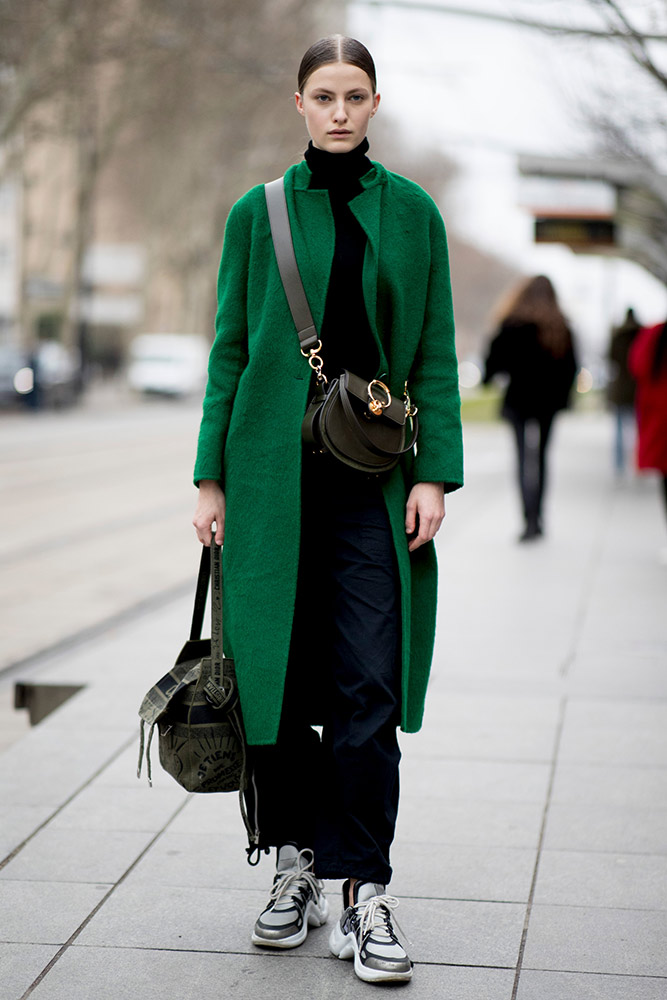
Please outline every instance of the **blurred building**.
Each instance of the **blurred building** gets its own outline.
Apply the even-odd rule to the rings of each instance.
[[[632,160],[573,159],[523,155],[519,159],[519,170],[524,179],[522,203],[532,211],[535,219],[535,241],[565,244],[576,252],[618,256],[637,262],[663,283],[667,285],[667,177],[657,173],[649,164]]]

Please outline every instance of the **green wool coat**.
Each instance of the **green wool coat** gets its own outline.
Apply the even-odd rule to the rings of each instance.
[[[301,423],[308,400],[311,371],[301,352],[274,255],[263,186],[254,187],[234,205],[228,217],[219,274],[216,337],[211,351],[194,478],[219,480],[227,502],[223,559],[225,653],[234,657],[247,736],[251,744],[273,744],[277,737],[294,610],[300,546]],[[419,408],[420,427],[417,454],[402,461],[382,485],[399,566],[402,616],[402,730],[414,733],[421,724],[434,640],[437,566],[432,542],[409,555],[404,526],[407,492],[414,481],[444,482],[446,492],[462,486],[462,436],[447,246],[443,221],[432,199],[418,185],[375,164],[361,180],[363,190],[349,205],[368,237],[363,266],[363,289],[368,318],[381,355],[378,373],[399,398],[407,379],[412,400]],[[335,245],[334,222],[327,190],[309,189],[311,173],[305,160],[286,172],[286,195],[298,265],[317,328],[321,328]],[[318,670],[317,598],[313,595],[313,670]]]

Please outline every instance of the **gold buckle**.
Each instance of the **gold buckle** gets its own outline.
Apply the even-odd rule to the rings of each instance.
[[[369,400],[368,407],[371,414],[378,416],[382,414],[383,410],[391,404],[391,394],[389,389],[384,383],[377,379],[375,379],[368,383],[367,391]],[[385,395],[386,399],[381,399],[374,395],[373,390],[373,386],[378,386]]]

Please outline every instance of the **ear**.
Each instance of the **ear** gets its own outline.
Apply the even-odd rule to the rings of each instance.
[[[305,116],[305,113],[302,96],[299,92],[295,92],[294,97],[297,110],[302,116]]]
[[[379,93],[375,93],[373,100],[373,105],[371,113],[371,117],[374,116],[378,108],[381,99],[381,95]]]

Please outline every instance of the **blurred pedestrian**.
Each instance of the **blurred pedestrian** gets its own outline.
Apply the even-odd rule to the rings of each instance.
[[[195,474],[200,493],[194,522],[200,542],[210,544],[212,523],[219,543],[224,539],[225,631],[234,655],[252,766],[249,806],[258,819],[261,849],[277,848],[277,869],[269,901],[255,923],[252,940],[255,945],[284,949],[303,944],[310,925],[322,925],[329,914],[322,879],[343,879],[343,912],[328,941],[335,956],[354,959],[355,974],[369,982],[410,979],[413,967],[395,932],[392,913],[399,901],[385,892],[392,873],[389,856],[398,808],[398,724],[407,733],[420,728],[434,636],[436,567],[433,539],[444,517],[444,494],[462,485],[460,407],[445,229],[435,204],[419,186],[367,159],[367,128],[380,103],[371,53],[355,39],[333,36],[311,46],[301,64],[295,101],[311,138],[304,160],[286,171],[285,191],[297,261],[321,338],[309,356],[333,380],[346,368],[362,377],[373,405],[372,381],[383,377],[398,401],[407,386],[419,411],[418,453],[407,455],[382,478],[345,466],[332,455],[303,445],[301,426],[312,387],[310,367],[302,355],[277,268],[263,186],[253,188],[233,206],[227,222],[218,286],[217,336],[211,353]]]
[[[544,534],[543,505],[546,483],[547,450],[555,414],[568,406],[570,392],[577,369],[572,333],[558,303],[554,287],[548,278],[540,275],[524,281],[501,307],[499,313],[499,328],[491,341],[485,367],[484,383],[488,384],[496,375],[505,374],[509,379],[502,406],[502,414],[511,424],[516,438],[518,479],[525,525],[519,541],[533,540]]]
[[[628,354],[631,346],[640,327],[632,308],[628,308],[624,321],[612,330],[608,354],[610,365],[610,378],[607,390],[607,397],[613,412],[615,424],[614,443],[614,466],[617,476],[623,476],[628,465],[627,457],[632,451],[634,443],[636,423],[635,414],[635,380],[628,368]]]
[[[639,469],[657,470],[662,478],[662,489],[667,513],[667,322],[641,329],[634,340],[629,356],[629,367],[637,382],[636,403],[638,426],[638,440],[637,463]]]

